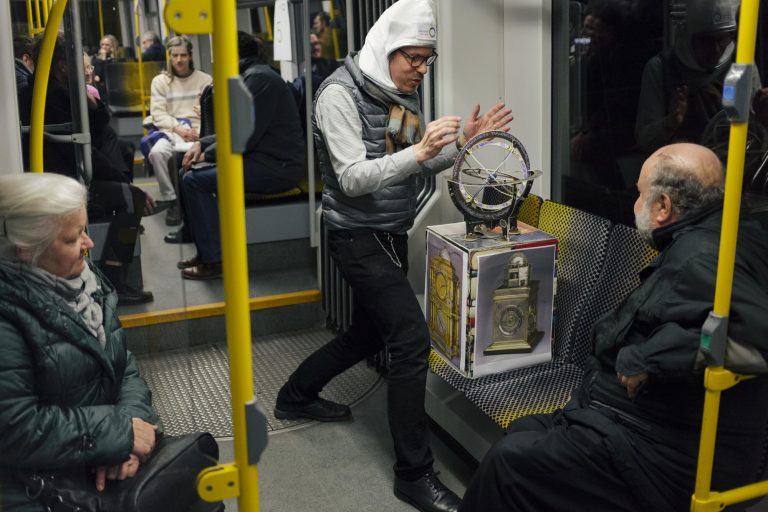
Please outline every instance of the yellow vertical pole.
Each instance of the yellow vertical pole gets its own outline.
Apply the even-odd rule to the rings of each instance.
[[[47,25],[49,9],[48,2],[47,0],[43,0],[42,8],[43,24],[43,25]]]
[[[267,40],[271,42],[273,39],[273,32],[271,19],[269,14],[269,10],[267,6],[263,6],[263,13],[265,20],[267,32]]]
[[[215,127],[217,136],[217,176],[221,234],[222,246],[226,308],[226,326],[230,360],[230,378],[232,394],[235,459],[238,470],[240,494],[238,499],[239,509],[247,512],[257,511],[259,504],[257,466],[248,464],[248,443],[244,405],[253,400],[250,315],[249,306],[243,173],[242,155],[232,153],[230,104],[228,80],[239,76],[235,1],[213,1],[213,25],[214,85],[216,92],[214,96]]]
[[[26,8],[28,24],[28,35],[32,38],[35,34],[33,20],[32,4],[32,0],[26,0]]]
[[[145,86],[142,51],[142,45],[140,23],[140,2],[135,2],[135,13],[136,33],[138,42],[137,51],[138,70],[140,89],[141,110],[142,114],[142,120],[146,118],[147,114],[146,105],[147,94],[145,94]],[[146,135],[146,128],[143,129]]]
[[[35,14],[35,26],[38,31],[43,27],[41,20],[40,4],[40,0],[34,0]]]
[[[100,34],[100,39],[99,44],[104,37],[105,31],[104,33],[104,28],[103,9],[102,0],[98,0],[97,2],[98,12],[99,26]],[[117,49],[112,49],[115,50]]]
[[[43,133],[45,105],[54,47],[67,2],[67,0],[56,0],[51,10],[48,22],[46,26],[36,67],[31,114],[30,141],[30,171],[35,172],[43,172]]]
[[[719,317],[728,318],[730,309],[738,230],[748,123],[744,122],[734,122],[731,127],[728,153],[724,205],[719,252],[713,313]],[[707,367],[704,379],[706,390],[695,489],[691,504],[691,510],[696,511],[698,506],[710,498],[712,472],[721,390],[726,389],[726,382],[736,380],[732,373],[721,367]],[[753,64],[754,57],[759,0],[743,0],[741,4],[736,57],[736,64]]]
[[[329,15],[331,22],[332,28],[331,26],[332,39],[334,47],[334,55],[337,60],[341,58],[340,47],[338,37],[338,33],[335,27],[335,23],[333,23],[336,17],[335,13],[335,9],[333,0],[329,0]]]

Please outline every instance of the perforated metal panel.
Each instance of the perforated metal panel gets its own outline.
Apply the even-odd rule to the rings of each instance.
[[[591,332],[593,326],[598,319],[618,306],[626,297],[633,290],[640,284],[638,273],[659,253],[642,240],[636,229],[621,225],[615,225],[610,233],[604,266],[598,278],[591,300],[586,301],[577,322],[573,339],[572,362],[578,366],[582,365],[591,348]]]
[[[610,225],[608,220],[574,208],[550,201],[545,201],[540,210],[539,229],[558,237],[557,270],[557,287],[555,301],[553,344],[553,356],[558,362],[569,362],[572,338],[576,321],[585,302],[589,299],[604,260]]]
[[[526,224],[534,227],[538,227],[539,221],[540,211],[542,203],[542,198],[533,194],[529,194],[524,201],[518,214],[518,219]]]
[[[228,357],[225,346],[209,345],[137,356],[141,374],[153,392],[153,404],[162,419],[168,434],[178,435],[195,431],[207,431],[218,437],[232,436]],[[254,390],[257,402],[264,407],[270,431],[296,426],[309,420],[285,421],[274,419],[273,409],[277,393],[290,374],[307,356],[332,338],[333,334],[326,329],[312,329],[259,337],[254,339],[252,349]],[[380,379],[379,374],[363,362],[351,368],[333,380],[322,393],[323,397],[345,404],[351,404],[362,398],[376,386]]]

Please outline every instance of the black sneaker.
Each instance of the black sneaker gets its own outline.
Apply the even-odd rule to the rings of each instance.
[[[305,418],[325,422],[344,421],[351,418],[351,411],[348,406],[323,399],[319,397],[313,401],[306,403],[277,402],[274,410],[274,414],[277,419],[284,420],[296,420],[301,418]]]
[[[457,512],[461,503],[461,501],[458,496],[441,482],[434,471],[431,471],[415,481],[408,481],[396,477],[394,484],[394,493],[397,498],[411,505],[422,512]]]

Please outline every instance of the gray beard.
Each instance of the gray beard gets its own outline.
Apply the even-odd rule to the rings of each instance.
[[[644,204],[640,212],[635,215],[635,224],[642,239],[651,246],[653,246],[653,238],[652,233],[655,229],[652,224],[650,217],[650,210],[647,204]]]

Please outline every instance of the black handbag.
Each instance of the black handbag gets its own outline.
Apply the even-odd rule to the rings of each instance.
[[[221,503],[205,503],[199,498],[196,488],[196,478],[200,471],[217,463],[218,457],[218,446],[214,438],[208,433],[194,433],[176,437],[166,436],[159,439],[150,459],[140,466],[136,476],[121,481],[108,479],[104,492],[96,491],[94,473],[85,471],[70,472],[62,471],[30,474],[22,477],[29,500],[41,502],[46,512],[183,512],[193,509],[200,512],[224,510]]]

